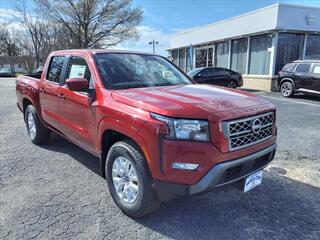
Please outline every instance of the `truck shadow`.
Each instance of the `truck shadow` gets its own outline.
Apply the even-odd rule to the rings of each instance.
[[[285,172],[272,169],[271,173],[264,171],[263,184],[250,192],[245,194],[240,190],[231,186],[220,188],[204,194],[179,198],[168,203],[163,203],[161,207],[153,214],[143,218],[134,220],[136,224],[140,225],[157,233],[162,237],[180,240],[189,239],[270,239],[320,239],[320,189],[316,187],[284,177]],[[46,149],[67,154],[93,172],[100,176],[99,163],[98,159],[70,142],[57,135],[53,134],[49,144],[42,146]],[[116,216],[110,216],[106,215],[105,218],[116,218]]]
[[[79,147],[55,133],[52,133],[50,137],[50,143],[48,144],[42,145],[40,146],[44,148],[51,151],[67,154],[92,171],[101,177],[100,172],[99,160],[98,158]]]
[[[320,96],[316,95],[310,95],[312,94],[307,95],[306,93],[306,95],[302,93],[297,93],[299,94],[295,94],[293,98],[298,99],[302,99],[314,101],[320,102]]]
[[[156,213],[137,221],[141,224],[167,237],[174,239],[284,239],[319,239],[320,235],[319,227],[320,223],[319,212],[320,214],[320,189],[316,187],[286,178],[272,173],[264,172],[263,184],[255,189],[251,192],[244,194],[239,190],[233,187],[226,187],[218,189],[206,194],[179,199],[163,205]]]

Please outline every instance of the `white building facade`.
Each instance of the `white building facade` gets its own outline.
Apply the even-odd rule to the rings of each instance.
[[[320,59],[320,8],[283,4],[275,4],[270,6],[211,24],[206,26],[188,30],[177,35],[171,39],[171,45],[169,51],[174,63],[186,72],[194,68],[201,67],[209,67],[213,66],[220,67],[229,68],[235,71],[242,73],[244,81],[244,87],[247,88],[267,91],[276,90],[278,88],[276,79],[278,72],[286,63],[300,59]]]

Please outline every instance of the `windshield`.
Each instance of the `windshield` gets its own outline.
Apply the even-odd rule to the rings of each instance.
[[[176,68],[173,64],[161,57],[153,55],[134,54],[124,53],[106,53],[102,54],[96,54],[97,65],[99,69],[101,77],[107,89],[123,89],[144,87],[167,86],[193,84],[189,79]]]

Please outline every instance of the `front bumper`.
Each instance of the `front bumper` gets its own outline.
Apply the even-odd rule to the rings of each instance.
[[[249,155],[240,158],[219,163],[213,166],[203,178],[195,184],[191,185],[180,184],[167,182],[158,180],[155,180],[154,186],[159,196],[162,201],[168,201],[176,196],[183,195],[191,195],[210,190],[216,187],[222,186],[228,184],[238,181],[246,177],[251,174],[264,168],[274,159],[276,148],[276,144],[274,144],[264,149]]]
[[[237,87],[242,87],[243,85],[243,78],[241,77],[237,82]]]

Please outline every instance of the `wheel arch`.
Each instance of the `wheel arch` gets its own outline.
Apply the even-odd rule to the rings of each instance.
[[[280,88],[281,86],[284,82],[291,82],[293,84],[294,90],[296,85],[293,79],[288,77],[284,77],[286,78],[282,78],[280,81],[279,86]]]
[[[42,124],[46,127],[47,127],[47,125],[43,118],[42,117],[40,109],[40,105],[39,102],[34,102],[31,98],[24,96],[22,100],[22,111],[24,116],[25,112],[25,111],[28,105],[32,105],[35,108],[36,112],[37,115]]]
[[[144,157],[145,158],[150,171],[151,171],[149,164],[147,151],[145,147],[143,147],[145,144],[143,140],[139,138],[138,134],[134,131],[126,132],[115,128],[109,127],[104,129],[103,129],[99,135],[99,147],[100,165],[101,173],[102,177],[106,178],[105,168],[106,158],[109,150],[113,144],[119,141],[126,140],[130,140],[133,142]]]
[[[22,108],[24,114],[25,112],[25,111],[28,105],[33,105],[35,107],[33,102],[28,98],[24,97],[26,98],[23,98],[22,103]]]

